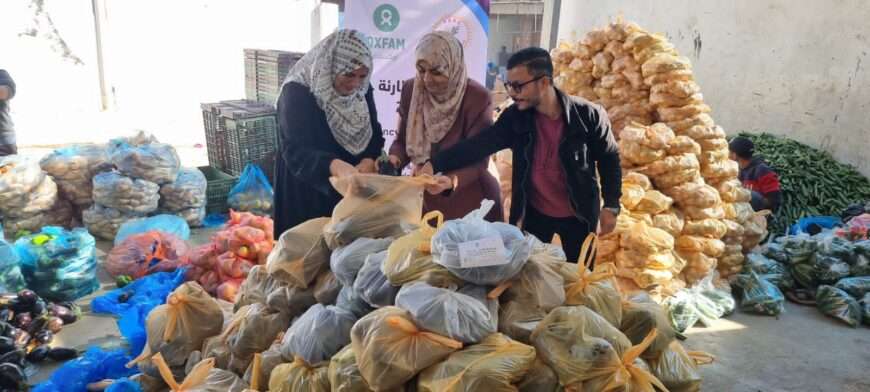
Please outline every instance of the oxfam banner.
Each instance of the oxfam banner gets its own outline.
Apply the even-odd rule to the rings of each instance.
[[[374,68],[371,81],[374,88],[379,120],[383,127],[387,149],[395,138],[398,124],[397,110],[403,81],[415,76],[415,48],[420,38],[431,31],[450,31],[463,43],[469,77],[485,85],[489,0],[347,0],[342,27],[358,30],[365,35],[374,57]]]

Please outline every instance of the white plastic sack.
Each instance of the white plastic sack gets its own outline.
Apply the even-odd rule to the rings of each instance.
[[[345,346],[350,343],[350,331],[357,319],[351,312],[334,306],[324,306],[319,303],[310,308],[297,320],[293,323],[284,336],[281,346],[282,356],[287,359],[299,356],[310,365],[316,365],[329,360]]]
[[[125,213],[146,214],[156,211],[159,204],[159,185],[149,181],[127,177],[118,172],[111,171],[98,174],[93,178],[93,190],[95,203],[118,210]]]
[[[446,222],[433,237],[431,249],[435,262],[443,266],[456,276],[468,282],[480,285],[496,285],[512,278],[520,271],[529,258],[531,251],[531,240],[523,235],[518,227],[499,222],[492,223],[483,219],[495,203],[489,200],[483,200],[480,209],[473,211],[463,218]],[[503,249],[497,249],[502,254],[496,254],[495,259],[484,262],[491,265],[479,266],[480,259],[475,260],[470,256],[470,252],[461,252],[459,248],[474,247],[474,241],[488,245],[501,245]]]
[[[105,145],[89,144],[82,144],[57,149],[40,161],[40,165],[55,181],[63,197],[78,206],[88,206],[92,204],[92,177],[103,168],[110,166]]]
[[[140,131],[136,136],[129,138],[121,138],[110,141],[108,149],[111,161],[121,172],[130,177],[142,179],[158,184],[170,183],[176,179],[180,168],[180,160],[175,149],[171,145],[160,143],[155,138]]]

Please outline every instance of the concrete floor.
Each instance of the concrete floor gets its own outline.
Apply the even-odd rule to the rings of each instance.
[[[707,328],[695,327],[687,332],[688,339],[682,343],[689,350],[705,351],[716,356],[715,362],[702,368],[704,391],[764,392],[794,391],[809,392],[870,392],[870,328],[864,327],[853,329],[839,322],[824,316],[814,308],[787,303],[785,312],[779,319],[737,312]],[[122,343],[113,317],[87,314],[78,322],[64,328],[55,340],[55,345],[73,347],[83,349],[92,345],[116,347]],[[196,230],[190,240],[193,245],[205,244],[213,231]],[[56,366],[44,366],[30,381],[36,384],[48,377]],[[100,278],[106,291],[114,288],[114,282],[102,271]],[[111,247],[110,243],[102,242],[98,244],[101,258]],[[102,291],[81,300],[81,304],[86,304]]]

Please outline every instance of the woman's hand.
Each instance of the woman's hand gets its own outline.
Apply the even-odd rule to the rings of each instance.
[[[359,173],[375,173],[376,171],[375,161],[370,158],[364,158],[356,167]]]
[[[437,195],[454,188],[454,182],[452,178],[442,175],[434,176],[435,184],[426,185],[425,188],[427,192],[433,195]]]
[[[330,168],[329,166],[331,176],[340,178],[349,176],[360,173],[358,169],[352,165],[342,160],[338,159],[334,159],[330,164]]]

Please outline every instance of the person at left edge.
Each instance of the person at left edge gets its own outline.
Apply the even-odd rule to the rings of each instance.
[[[374,173],[376,160],[384,145],[381,125],[378,121],[370,81],[372,66],[372,55],[361,34],[354,30],[338,30],[320,42],[298,61],[286,77],[277,102],[279,156],[276,160],[275,212],[275,232],[276,238],[285,231],[307,220],[330,215],[341,197],[328,180],[331,176],[340,177],[361,173]]]
[[[4,156],[17,154],[17,147],[13,123],[9,114],[9,100],[15,96],[16,91],[16,87],[15,83],[6,70],[0,69],[0,157]]]

